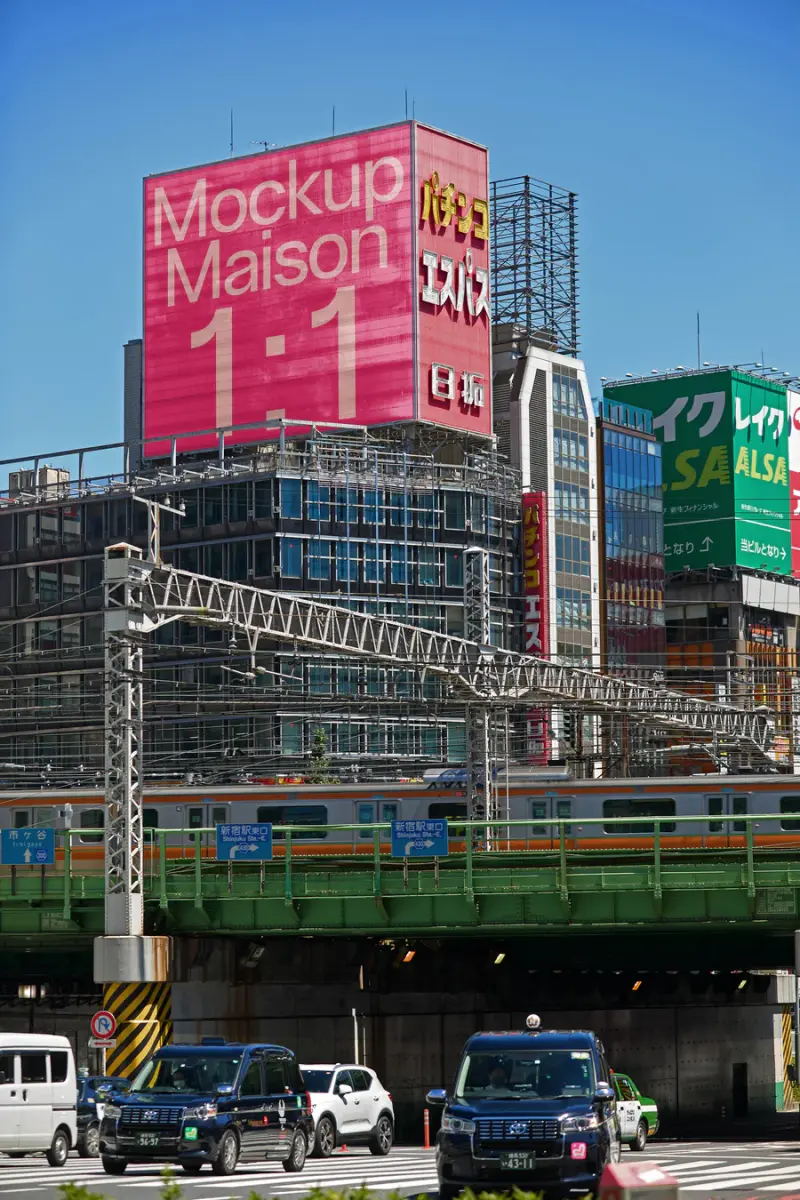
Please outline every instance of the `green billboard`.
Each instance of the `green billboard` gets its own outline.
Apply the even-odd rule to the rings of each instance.
[[[627,403],[648,409],[653,415],[653,428],[663,447],[665,570],[670,571],[735,565],[791,575],[790,500],[788,469],[788,417],[786,388],[740,371],[726,370],[607,385],[603,392],[613,403]]]

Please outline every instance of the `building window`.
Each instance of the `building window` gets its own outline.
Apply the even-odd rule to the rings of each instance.
[[[385,582],[385,545],[365,544],[364,549],[364,574],[365,582]]]
[[[586,420],[580,388],[576,371],[568,369],[562,372],[553,372],[552,380],[553,384],[553,411],[561,415]]]
[[[329,581],[330,577],[330,543],[319,539],[311,539],[308,544],[308,575],[310,579]]]
[[[281,538],[281,570],[282,576],[290,578],[302,578],[302,541],[297,538]]]
[[[445,491],[444,498],[445,529],[464,530],[466,525],[466,498],[464,493]]]
[[[358,489],[354,487],[338,487],[336,491],[336,521],[345,524],[358,522]]]
[[[331,667],[316,666],[312,665],[309,672],[309,689],[312,694],[330,694],[331,690]]]
[[[581,629],[587,630],[591,628],[591,594],[575,589],[556,587],[556,625],[566,628]]]
[[[383,491],[380,489],[365,489],[364,494],[364,522],[369,525],[383,525],[385,518],[383,496]]]
[[[433,528],[435,523],[435,498],[433,494],[425,494],[417,496],[417,528]]]
[[[589,489],[573,484],[556,480],[554,489],[555,509],[556,518],[582,524],[589,524]]]
[[[418,586],[437,586],[439,574],[435,548],[430,547],[418,547],[417,552]]]
[[[405,584],[408,580],[406,549],[405,545],[399,544],[393,544],[391,547],[391,582],[394,584]]]
[[[358,553],[357,544],[347,541],[336,543],[336,573],[338,581],[358,581]]]
[[[300,519],[302,515],[302,481],[298,479],[289,479],[285,478],[280,480],[281,510],[282,517],[292,519]]]
[[[459,587],[463,586],[463,555],[461,550],[445,550],[445,587]]]
[[[389,520],[391,525],[395,527],[407,527],[411,524],[410,515],[410,501],[408,493],[404,492],[402,493],[391,493],[390,500]]]
[[[307,511],[309,520],[326,522],[330,520],[330,487],[322,485],[317,481],[312,480],[307,483]]]
[[[586,539],[568,535],[556,534],[556,571],[574,574],[579,574],[589,578],[590,572],[590,542]]]

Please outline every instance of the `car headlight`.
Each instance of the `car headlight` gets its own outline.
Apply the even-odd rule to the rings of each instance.
[[[569,1116],[564,1118],[561,1123],[562,1132],[583,1132],[598,1128],[602,1123],[601,1118],[595,1113],[585,1116]]]
[[[186,1109],[184,1115],[184,1120],[206,1120],[217,1116],[217,1107],[216,1103],[205,1103],[203,1104]]]
[[[106,1103],[104,1109],[104,1117],[114,1120],[118,1119],[121,1115],[122,1110],[120,1106],[108,1103]]]
[[[444,1114],[441,1123],[441,1129],[444,1131],[458,1133],[468,1133],[470,1134],[475,1132],[475,1122],[471,1120]]]

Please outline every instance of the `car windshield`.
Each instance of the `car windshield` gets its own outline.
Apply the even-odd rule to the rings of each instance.
[[[457,1097],[520,1099],[589,1098],[595,1093],[595,1081],[591,1052],[587,1050],[544,1050],[540,1051],[512,1051],[501,1054],[478,1052],[467,1054],[460,1067],[455,1090]]]
[[[240,1057],[227,1055],[168,1056],[160,1057],[156,1055],[147,1062],[133,1082],[131,1090],[138,1093],[157,1094],[174,1094],[184,1092],[212,1094],[216,1086],[234,1084],[241,1061]]]
[[[328,1092],[333,1075],[333,1071],[327,1070],[305,1068],[301,1067],[302,1076],[308,1091],[315,1093],[323,1093]]]

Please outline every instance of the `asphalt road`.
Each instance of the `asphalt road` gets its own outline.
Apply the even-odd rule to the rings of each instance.
[[[314,1185],[342,1189],[364,1184],[381,1193],[397,1190],[405,1195],[436,1194],[436,1175],[432,1150],[398,1147],[385,1159],[376,1158],[360,1148],[338,1153],[326,1161],[309,1160],[302,1175],[287,1175],[279,1164],[241,1166],[233,1177],[219,1179],[208,1170],[193,1178],[176,1171],[185,1200],[245,1200],[253,1191],[264,1196],[301,1200]],[[681,1195],[688,1200],[800,1200],[800,1140],[793,1142],[730,1143],[714,1142],[654,1142],[642,1156],[624,1149],[623,1161],[654,1161],[675,1175],[681,1185]],[[162,1184],[158,1167],[130,1168],[122,1178],[106,1177],[98,1160],[82,1160],[73,1155],[64,1169],[51,1169],[41,1156],[17,1160],[0,1157],[0,1200],[21,1196],[28,1200],[60,1200],[58,1186],[70,1180],[83,1184],[91,1191],[124,1200],[155,1200]]]

